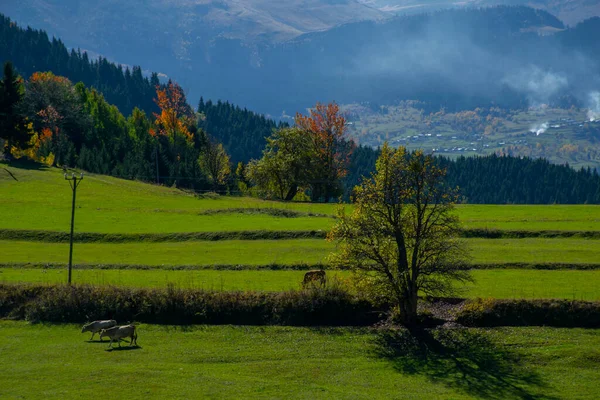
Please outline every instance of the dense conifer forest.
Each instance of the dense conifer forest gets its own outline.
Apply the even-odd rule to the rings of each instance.
[[[50,39],[45,31],[20,27],[8,18],[0,13],[0,62],[12,61],[19,73],[26,78],[35,72],[42,71],[51,71],[56,75],[65,76],[73,82],[82,82],[89,87],[93,87],[102,93],[108,102],[115,105],[125,114],[130,114],[136,106],[148,113],[159,111],[153,100],[156,86],[160,83],[157,73],[152,73],[150,77],[145,77],[140,66],[135,66],[131,68],[115,64],[102,57],[91,59],[86,52],[73,49],[69,51],[60,39],[54,38]]]
[[[266,118],[264,116],[231,104],[227,102],[218,101],[214,103],[210,100],[206,102],[201,97],[197,110],[202,116],[199,120],[199,127],[224,144],[234,162],[247,162],[251,159],[259,158],[266,143],[265,139],[276,129],[287,125],[278,124],[274,121]]]
[[[447,183],[453,187],[458,187],[463,202],[474,204],[600,204],[600,177],[597,171],[589,168],[576,170],[567,165],[554,165],[543,159],[535,159],[520,157],[489,155],[490,156],[461,157],[454,159],[438,156],[440,163],[447,171]],[[354,187],[363,176],[369,176],[373,170],[379,151],[360,146],[354,150],[348,176],[345,178],[346,196],[350,196],[348,189]]]

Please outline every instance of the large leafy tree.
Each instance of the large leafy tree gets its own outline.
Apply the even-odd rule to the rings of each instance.
[[[26,116],[21,113],[20,108],[21,103],[24,97],[24,86],[21,78],[15,72],[12,64],[8,61],[4,66],[4,73],[3,78],[0,82],[0,138],[5,140],[4,150],[5,154],[9,154],[13,146],[23,149],[29,146],[29,142],[33,133],[27,120]]]
[[[208,178],[212,185],[214,190],[226,184],[227,180],[231,173],[231,166],[230,159],[222,144],[209,139],[207,139],[202,149],[199,156],[198,162],[202,171]]]
[[[459,221],[453,210],[453,204],[457,198],[455,192],[444,183],[445,171],[437,166],[435,159],[419,151],[409,154],[404,147],[394,150],[385,143],[376,164],[376,172],[354,189],[354,209],[349,215],[342,206],[338,213],[338,221],[329,234],[328,239],[339,241],[338,251],[331,256],[334,264],[350,266],[369,285],[365,286],[384,294],[387,298],[398,306],[403,324],[412,325],[417,321],[418,294],[431,295],[447,295],[453,292],[453,280],[465,281],[470,277],[464,267],[465,251],[462,243],[457,237],[459,230]]]
[[[311,183],[316,156],[311,138],[305,131],[297,128],[282,128],[271,135],[267,140],[267,145],[260,160],[254,160],[248,165],[247,174],[250,179],[264,195],[288,201],[292,200],[301,189],[306,187]]]
[[[327,201],[342,194],[343,190],[341,179],[346,175],[353,142],[345,140],[346,122],[345,118],[341,113],[338,105],[334,103],[327,104],[317,103],[307,116],[298,113],[294,119],[297,127],[307,132],[312,142],[313,149],[316,159],[312,169],[313,176],[311,184],[311,200],[316,201]]]

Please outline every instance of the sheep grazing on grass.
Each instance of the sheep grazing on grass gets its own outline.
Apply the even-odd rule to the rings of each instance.
[[[120,340],[128,337],[131,338],[130,345],[131,347],[134,343],[137,347],[137,338],[136,327],[133,325],[127,325],[125,326],[116,326],[111,328],[103,329],[100,333],[101,341],[104,336],[107,336],[111,339],[108,347],[112,348],[112,342],[116,340],[121,348]]]
[[[100,321],[95,321],[88,324],[84,325],[81,331],[81,333],[88,332],[92,332],[92,336],[90,340],[93,340],[94,335],[99,332],[103,329],[107,329],[113,327],[117,325],[117,322],[114,320],[102,320]],[[102,340],[102,337],[99,338]]]

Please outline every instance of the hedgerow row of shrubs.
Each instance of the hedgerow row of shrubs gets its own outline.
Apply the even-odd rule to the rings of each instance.
[[[199,215],[210,215],[233,214],[239,214],[254,215],[261,214],[275,217],[284,218],[316,217],[323,218],[329,218],[336,219],[336,216],[331,214],[316,213],[310,212],[305,212],[294,210],[284,209],[273,207],[266,207],[264,208],[237,208],[215,209],[209,209],[199,212]]]
[[[228,292],[182,289],[171,287],[164,289],[140,289],[105,286],[0,284],[0,318],[22,319],[34,322],[77,323],[100,319],[115,319],[123,323],[136,321],[145,323],[178,325],[197,324],[274,325],[309,326],[368,326],[376,323],[387,317],[387,307],[377,309],[368,301],[350,293],[340,286],[333,285],[327,288],[275,293],[267,292]],[[471,327],[522,326],[539,326],[600,328],[600,302],[571,301],[567,300],[508,300],[486,299],[466,300],[455,299],[447,303],[451,306],[462,302],[454,322]]]
[[[172,265],[166,264],[156,265],[134,264],[75,264],[74,267],[79,270],[141,270],[198,271],[209,270],[232,271],[269,271],[305,271],[317,269],[323,269],[327,270],[332,268],[331,266],[323,263],[317,263],[311,264],[307,263],[285,264],[273,262],[268,264],[204,264]],[[482,269],[519,269],[542,270],[600,270],[600,264],[546,263],[487,263],[485,264],[470,264],[464,265],[465,269],[477,270]],[[67,263],[60,263],[34,262],[32,263],[0,263],[0,268],[25,269],[67,269]],[[336,269],[341,270],[349,270],[348,266],[337,266]]]
[[[561,231],[543,230],[539,231],[521,230],[505,230],[481,228],[462,229],[460,236],[464,238],[475,238],[498,239],[512,239],[535,238],[577,238],[600,239],[600,231]]]
[[[262,270],[281,271],[304,271],[318,269],[328,269],[332,267],[322,263],[316,263],[312,264],[304,263],[291,264],[271,263],[269,264],[213,264],[179,265],[154,265],[132,264],[74,264],[74,268],[78,270],[156,270],[179,271],[202,271],[206,270],[229,271],[258,271]],[[0,263],[0,268],[25,269],[58,269],[63,270],[67,269],[68,264],[64,263],[43,263],[36,262],[32,263]],[[348,269],[347,267],[340,267],[341,270]]]
[[[327,231],[321,230],[302,231],[296,230],[276,231],[258,230],[256,231],[231,231],[209,232],[169,233],[130,233],[98,233],[84,232],[74,233],[74,241],[80,243],[112,243],[145,242],[155,243],[164,242],[203,241],[242,240],[279,240],[302,239],[322,239],[326,237]],[[0,229],[0,240],[10,240],[31,241],[51,243],[67,243],[70,239],[70,234],[66,232],[35,230],[22,230]]]
[[[542,326],[563,327],[600,328],[600,302],[594,302],[563,300],[510,300],[488,299],[476,299],[465,303],[456,316],[456,322],[462,325],[474,327],[519,326]]]
[[[258,230],[256,231],[233,231],[211,232],[126,234],[79,232],[74,234],[74,241],[80,243],[112,243],[145,242],[157,243],[162,242],[203,241],[240,240],[279,240],[302,239],[325,239],[327,230],[312,230],[308,231],[294,230],[278,231]],[[577,238],[600,239],[600,231],[512,231],[481,229],[464,229],[459,236],[466,238],[507,239],[530,238]],[[70,241],[70,234],[66,232],[35,230],[22,230],[0,229],[0,240],[15,240],[54,243],[65,243]]]
[[[180,325],[193,324],[285,325],[308,326],[364,326],[374,324],[382,317],[367,300],[361,300],[338,287],[274,293],[252,292],[226,292],[180,289],[172,287],[164,289],[136,289],[130,288],[54,285],[47,286],[19,285],[0,285],[0,318],[24,319],[35,322],[81,323],[92,320],[105,319],[115,319],[120,322],[135,321],[147,323]]]

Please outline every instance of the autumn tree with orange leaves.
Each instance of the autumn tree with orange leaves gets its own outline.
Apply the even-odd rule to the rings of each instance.
[[[187,103],[184,92],[180,86],[170,80],[165,87],[157,86],[157,97],[155,101],[160,109],[160,113],[154,113],[155,121],[154,126],[150,131],[150,135],[156,139],[154,159],[156,168],[157,182],[171,184],[180,185],[183,179],[195,180],[200,173],[197,161],[198,155],[195,147],[196,120],[194,112]],[[160,175],[169,177],[163,182],[158,179]]]
[[[80,151],[86,135],[91,130],[91,119],[89,114],[84,111],[82,99],[76,85],[66,78],[57,76],[50,72],[35,72],[26,83],[26,90],[23,102],[23,112],[33,124],[33,128],[37,135],[36,140],[40,143],[32,143],[41,159],[51,159],[54,166],[59,165],[74,166],[76,162],[76,154]],[[84,87],[80,83],[80,90]]]
[[[341,113],[339,107],[336,103],[325,104],[317,103],[307,116],[297,113],[295,119],[296,125],[310,136],[316,158],[313,169],[313,175],[311,185],[311,201],[328,201],[342,194],[343,190],[341,179],[346,176],[349,163],[349,158],[352,150],[353,142],[344,139],[346,128],[346,119]]]
[[[155,124],[157,129],[150,132],[154,135],[163,135],[168,137],[174,141],[178,135],[184,138],[188,141],[193,141],[193,134],[190,129],[194,122],[194,114],[191,108],[186,101],[185,95],[179,85],[169,81],[166,87],[157,86],[156,90],[157,98],[154,100],[161,110],[160,113],[154,113],[156,119]]]

